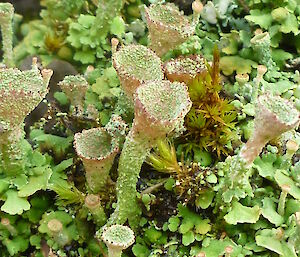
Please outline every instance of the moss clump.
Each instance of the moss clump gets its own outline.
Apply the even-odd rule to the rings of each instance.
[[[214,60],[212,65],[206,64],[207,71],[200,73],[189,85],[189,92],[193,105],[185,120],[185,125],[187,130],[184,136],[189,142],[184,146],[189,150],[193,149],[193,144],[203,149],[216,152],[219,157],[223,154],[228,155],[228,150],[226,146],[230,143],[233,137],[233,132],[236,116],[237,115],[233,105],[229,101],[222,98],[219,95],[222,88],[220,79],[219,64],[219,54],[217,50],[214,51]]]

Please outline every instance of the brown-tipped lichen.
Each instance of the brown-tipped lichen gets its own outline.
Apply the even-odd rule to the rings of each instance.
[[[178,58],[170,60],[164,65],[165,69],[165,73],[169,81],[176,81],[183,82],[187,84],[192,80],[199,74],[206,71],[206,63],[204,58],[200,55],[190,55],[188,56],[182,56]]]
[[[283,133],[296,127],[299,123],[299,112],[294,106],[291,102],[278,96],[266,95],[262,95],[257,99],[256,114],[254,122],[254,130],[250,138],[242,149],[241,152],[241,157],[245,159],[249,166],[259,154],[264,146],[271,140],[279,136]]]
[[[147,25],[149,30],[150,48],[154,50],[160,57],[164,55],[167,51],[173,49],[178,45],[186,41],[186,39],[194,33],[197,24],[199,19],[199,13],[201,12],[201,8],[199,8],[199,4],[194,4],[193,7],[194,11],[193,20],[191,20],[179,11],[178,7],[171,3],[165,4],[153,4],[145,8],[146,17],[147,21]]]
[[[162,63],[159,57],[152,51],[146,47],[141,45],[130,45],[121,47],[118,51],[113,54],[113,65],[117,72],[123,88],[129,98],[133,99],[133,95],[138,86],[140,86],[143,82],[151,80],[159,80],[163,79]]]
[[[191,102],[189,98],[186,86],[183,83],[166,81],[150,81],[140,86],[135,95],[135,116],[132,128],[127,137],[120,157],[118,170],[119,174],[117,185],[117,206],[115,211],[107,224],[112,224],[117,223],[122,224],[129,220],[130,225],[135,226],[137,225],[140,212],[136,197],[136,185],[139,175],[141,167],[151,149],[156,143],[157,139],[163,138],[169,133],[176,129],[181,125],[186,114],[189,110],[191,106]]]
[[[75,75],[77,76],[70,75],[72,76],[66,76],[63,81],[59,82],[59,85],[64,93],[65,93],[70,101],[71,107],[73,111],[73,113],[77,115],[81,115],[83,114],[84,104],[85,95],[88,88],[88,84],[84,77],[80,75]]]
[[[115,157],[118,152],[118,142],[116,138],[112,136],[103,128],[92,128],[94,129],[85,130],[81,133],[76,133],[74,139],[74,143],[75,149],[78,155],[82,160],[85,168],[86,174],[87,183],[90,189],[94,193],[101,191],[105,191],[105,187],[107,183],[110,178],[109,173]]]

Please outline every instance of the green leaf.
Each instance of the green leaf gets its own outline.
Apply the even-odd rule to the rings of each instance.
[[[196,207],[204,209],[207,209],[209,207],[213,200],[215,194],[214,191],[210,190],[208,190],[200,194],[196,198],[195,203]]]
[[[19,236],[17,236],[11,239],[5,238],[2,242],[3,245],[5,245],[8,251],[11,256],[16,256],[19,252],[23,252],[28,248],[29,240],[24,238],[25,237]]]
[[[198,234],[204,235],[210,231],[211,229],[211,225],[209,224],[210,220],[209,219],[206,219],[198,221],[196,225],[195,226],[195,232]]]
[[[182,236],[182,244],[186,246],[187,246],[194,242],[195,240],[194,234],[193,231],[189,231],[185,233]]]
[[[39,190],[46,190],[48,185],[48,181],[50,178],[52,174],[52,170],[47,166],[43,166],[45,167],[40,167],[38,168],[42,170],[42,174],[37,176],[30,176],[29,179],[28,183],[19,189],[18,196],[22,197],[26,197],[31,195],[38,191]]]
[[[22,198],[18,196],[18,192],[14,190],[11,189],[6,192],[6,194],[7,198],[5,202],[1,207],[1,210],[12,215],[20,214],[18,215],[20,215],[25,211],[30,209],[30,205],[26,198]]]
[[[169,222],[168,227],[168,229],[172,232],[176,232],[180,223],[180,219],[179,218],[175,216],[176,217],[170,217],[168,221]]]
[[[120,39],[125,32],[125,23],[123,19],[120,17],[118,16],[116,17],[112,20],[112,23],[110,29],[111,34],[113,34],[119,37]]]
[[[95,54],[96,53],[92,50],[86,50],[84,51],[76,51],[75,55],[74,56],[74,60],[79,61],[83,64],[87,64],[94,63],[96,59]]]
[[[259,206],[249,207],[244,206],[238,202],[234,202],[232,208],[232,209],[229,213],[224,216],[225,221],[230,224],[236,225],[238,223],[255,223],[258,221],[260,214],[260,210]]]
[[[284,185],[288,185],[290,186],[290,190],[291,191],[287,192],[295,198],[299,200],[300,200],[300,187],[295,184],[297,183],[290,178],[282,173],[282,171],[278,170],[277,170],[275,174],[275,179],[278,185],[281,187]]]
[[[270,198],[265,198],[261,201],[263,202],[262,212],[262,216],[267,219],[273,224],[277,226],[279,226],[284,222],[284,218],[276,212],[276,205],[274,201]]]
[[[132,251],[134,255],[134,256],[139,257],[148,257],[150,253],[149,249],[144,245],[138,243],[136,244],[132,247]]]
[[[59,173],[65,170],[73,165],[73,158],[69,158],[69,159],[63,161],[54,167],[53,168],[53,173]]]
[[[253,167],[257,169],[259,173],[259,175],[265,178],[271,179],[271,181],[274,177],[274,171],[275,169],[274,164],[277,159],[277,158],[276,154],[270,153],[266,153],[268,154],[263,154],[261,158],[259,157],[255,159]]]
[[[287,34],[291,32],[295,35],[299,34],[299,31],[298,26],[299,28],[299,22],[294,14],[289,13],[287,17],[282,24],[279,30],[283,33]]]
[[[273,18],[269,10],[265,10],[253,9],[255,10],[250,10],[250,15],[246,15],[245,18],[245,19],[254,23],[255,24],[259,25],[261,28],[268,29],[272,23]]]
[[[257,65],[254,61],[247,59],[242,58],[238,56],[225,56],[220,58],[220,68],[225,75],[231,75],[235,70],[237,74],[251,73],[252,67],[256,67]]]

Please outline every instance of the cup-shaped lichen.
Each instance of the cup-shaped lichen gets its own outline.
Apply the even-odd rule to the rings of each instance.
[[[200,73],[204,71],[206,71],[206,66],[205,59],[200,55],[190,55],[188,56],[182,56],[178,58],[170,60],[171,61],[166,62],[164,66],[165,68],[165,73],[168,80],[172,81],[176,81],[183,82],[187,84],[188,84]]]
[[[261,64],[265,65],[268,69],[269,70],[273,69],[275,66],[275,64],[273,60],[272,61],[271,49],[271,45],[270,47],[271,42],[270,40],[270,36],[268,32],[263,32],[265,33],[260,33],[256,35],[252,38],[250,42],[260,64]]]
[[[135,239],[134,233],[133,232],[129,227],[120,225],[113,225],[105,228],[104,227],[103,232],[101,237],[103,241],[107,246],[108,250],[108,257],[121,257],[122,253],[123,250],[126,249],[134,243]]]
[[[8,3],[0,3],[0,22],[1,32],[3,44],[3,61],[5,65],[9,68],[14,67],[13,54],[13,36],[12,21],[14,13],[14,8],[12,4]]]
[[[97,193],[101,191],[105,191],[105,187],[107,183],[110,178],[109,173],[115,157],[118,152],[118,141],[112,136],[103,128],[92,128],[94,129],[85,130],[80,133],[75,134],[74,143],[75,149],[78,155],[82,159],[85,169],[86,173],[86,177],[87,183],[90,189],[93,193]]]
[[[86,196],[85,201],[85,205],[89,210],[93,217],[93,219],[97,225],[102,226],[105,224],[106,220],[106,213],[105,215],[104,209],[101,204],[100,197],[99,195],[91,194],[90,194]]]
[[[156,52],[158,56],[162,57],[165,53],[174,48],[178,45],[186,41],[190,36],[194,34],[195,30],[197,24],[203,7],[200,1],[196,0],[192,6],[194,13],[192,20],[185,16],[175,5],[170,3],[164,4],[153,4],[149,7],[145,7],[146,18],[147,20],[147,25],[149,30],[150,48]]]
[[[118,74],[122,87],[129,98],[132,99],[135,92],[138,87],[144,82],[151,80],[158,80],[163,79],[162,63],[159,57],[152,51],[146,47],[141,45],[131,45],[127,46],[123,46],[117,51],[113,55],[113,64]]]
[[[63,81],[60,82],[59,85],[64,93],[65,93],[70,101],[72,112],[76,115],[82,115],[84,110],[84,101],[86,92],[88,88],[88,84],[84,77],[80,75],[75,75],[77,76],[70,75],[72,76],[66,76]]]
[[[122,152],[120,157],[118,169],[119,175],[117,183],[117,198],[118,198],[116,210],[109,220],[109,224],[117,223],[122,224],[128,219],[130,223],[133,227],[138,220],[140,210],[137,203],[136,194],[136,185],[142,164],[148,155],[152,147],[156,144],[157,140],[163,138],[169,133],[178,128],[182,123],[185,116],[190,109],[191,103],[188,93],[187,87],[183,83],[166,81],[149,81],[138,88],[135,95],[135,116],[132,127],[126,138]]]
[[[272,139],[276,138],[281,134],[296,127],[299,123],[299,113],[298,111],[291,102],[278,96],[266,95],[262,95],[257,99],[256,114],[254,122],[254,130],[249,140],[242,149],[240,154],[243,159],[250,165],[259,154],[264,146]]]
[[[23,122],[25,118],[40,102],[46,95],[48,91],[48,84],[52,74],[52,70],[44,70],[40,73],[36,65],[36,58],[34,58],[33,67],[31,70],[23,71],[11,68],[7,69],[0,69],[0,148],[3,155],[3,147],[8,148],[15,148],[12,145],[20,140],[23,136]],[[9,151],[13,151],[13,149],[6,149]]]

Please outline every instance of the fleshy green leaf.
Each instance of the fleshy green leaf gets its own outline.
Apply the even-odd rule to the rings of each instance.
[[[260,214],[260,210],[259,206],[249,207],[244,206],[238,202],[234,202],[233,205],[232,209],[228,214],[224,216],[225,221],[230,224],[236,225],[238,223],[255,223],[258,221]]]
[[[300,187],[295,184],[297,183],[290,178],[282,173],[282,171],[278,170],[277,170],[275,174],[275,179],[278,185],[281,187],[284,185],[289,185],[290,187],[290,189],[289,194],[293,196],[295,198],[299,200],[300,200]]]
[[[24,198],[18,196],[18,192],[14,190],[11,189],[6,192],[6,194],[7,198],[5,202],[1,207],[1,210],[12,215],[20,214],[18,215],[20,215],[25,211],[30,209],[30,205],[28,201]]]
[[[264,10],[254,9],[255,10],[250,10],[250,15],[245,16],[245,19],[254,23],[255,24],[259,25],[261,28],[268,29],[268,28],[271,24],[273,19],[271,14],[268,10]]]
[[[187,246],[194,242],[195,240],[194,234],[193,231],[189,231],[185,233],[182,236],[182,244],[186,246]]]
[[[20,188],[18,195],[21,197],[25,197],[29,196],[33,194],[39,190],[44,189],[42,190],[46,190],[48,185],[48,181],[50,178],[52,174],[52,170],[49,167],[45,166],[43,167],[37,167],[42,170],[42,174],[37,176],[30,176],[27,184]]]
[[[277,226],[279,226],[284,222],[284,218],[280,215],[278,214],[276,210],[276,206],[274,202],[271,198],[265,198],[261,201],[263,201],[262,214],[263,217],[269,220],[269,221]]]

